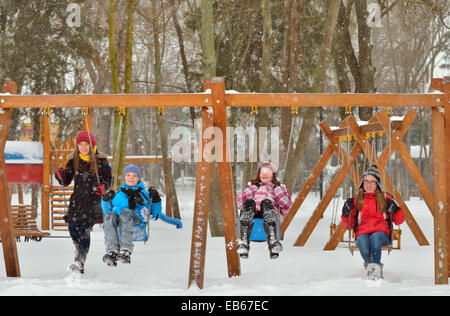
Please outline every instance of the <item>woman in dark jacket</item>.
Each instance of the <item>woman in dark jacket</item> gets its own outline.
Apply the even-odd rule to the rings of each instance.
[[[58,169],[55,176],[59,183],[64,186],[68,186],[74,179],[74,190],[71,196],[67,215],[65,217],[69,230],[70,235],[75,245],[76,253],[74,263],[70,264],[68,269],[72,271],[78,271],[84,274],[84,265],[90,246],[90,230],[94,224],[103,222],[103,213],[101,207],[101,198],[108,188],[111,183],[111,170],[105,154],[97,152],[96,144],[96,140],[93,134],[86,131],[81,131],[76,138],[76,148],[73,156],[68,162],[64,169]]]

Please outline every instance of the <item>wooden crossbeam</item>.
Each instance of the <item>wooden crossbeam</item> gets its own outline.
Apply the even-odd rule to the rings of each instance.
[[[434,107],[444,105],[442,96],[431,94],[365,94],[359,93],[349,94],[279,93],[240,93],[238,94],[225,94],[225,101],[227,106],[266,106],[289,107],[293,106],[310,107],[342,107],[349,106],[356,107],[363,106],[384,107],[388,105],[394,107]],[[193,93],[191,94],[140,94],[64,95],[1,95],[0,100],[0,106],[4,108],[74,108],[97,107],[159,107],[212,106],[211,94],[205,93]]]
[[[360,125],[360,130],[363,134],[367,133],[380,132],[385,130],[383,125],[379,122],[373,122],[375,123],[371,123],[364,125]],[[342,128],[340,128],[332,130],[332,136],[339,137],[337,136],[352,136],[354,135],[350,131],[349,135],[347,135],[348,131],[346,127]],[[402,122],[400,121],[392,121],[392,130],[398,130],[402,129]]]

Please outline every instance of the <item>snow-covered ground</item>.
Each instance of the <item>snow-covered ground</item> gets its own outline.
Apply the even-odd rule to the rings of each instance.
[[[86,273],[82,279],[72,278],[65,269],[68,263],[73,259],[74,249],[70,238],[47,238],[40,242],[17,242],[22,278],[6,278],[2,251],[0,255],[0,295],[177,295],[181,296],[206,295],[222,296],[339,295],[450,295],[450,288],[446,285],[434,285],[433,219],[424,202],[418,199],[413,199],[407,203],[432,246],[420,247],[406,224],[402,224],[402,250],[383,254],[385,279],[376,284],[369,284],[363,278],[362,260],[358,252],[352,257],[347,249],[341,247],[335,251],[322,251],[323,247],[328,239],[332,204],[304,247],[292,246],[319,201],[313,193],[309,196],[288,229],[283,244],[284,250],[277,260],[270,260],[265,242],[252,244],[249,259],[241,261],[241,277],[227,278],[227,271],[224,239],[208,237],[206,255],[204,290],[199,290],[196,285],[187,288],[191,241],[194,195],[193,187],[178,192],[184,229],[179,229],[160,221],[151,223],[151,238],[149,244],[136,243],[131,265],[120,265],[116,268],[108,268],[101,260],[104,253],[103,231],[97,225],[91,236],[91,248],[86,265]],[[54,235],[68,235],[66,232]]]

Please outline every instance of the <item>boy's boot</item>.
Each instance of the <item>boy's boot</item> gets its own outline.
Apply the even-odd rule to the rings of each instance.
[[[130,264],[131,262],[131,252],[127,249],[121,249],[118,255],[117,254],[117,258],[121,263],[126,264]]]
[[[110,251],[110,252],[104,255],[102,261],[108,265],[108,266],[113,267],[117,267],[117,253],[113,251]]]

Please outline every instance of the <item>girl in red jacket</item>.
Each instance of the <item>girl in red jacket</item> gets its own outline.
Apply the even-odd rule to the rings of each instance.
[[[380,175],[376,165],[372,165],[363,175],[363,179],[357,196],[347,199],[342,210],[342,223],[348,229],[352,229],[355,231],[356,243],[359,248],[362,257],[364,261],[364,267],[368,269],[368,277],[377,271],[381,272],[381,268],[380,264],[382,251],[382,246],[391,244],[392,223],[399,225],[404,222],[405,217],[401,209],[391,196],[381,190],[380,179]]]

